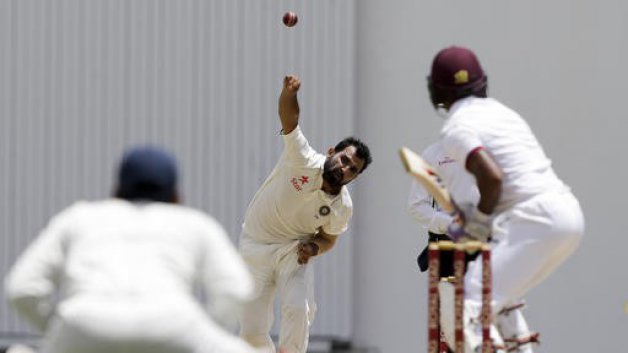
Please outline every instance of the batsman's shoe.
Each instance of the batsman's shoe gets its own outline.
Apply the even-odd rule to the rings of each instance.
[[[465,347],[465,352],[481,353],[483,344],[482,339],[482,331],[483,333],[481,318],[481,304],[474,301],[465,300],[465,319],[464,323]],[[506,353],[506,347],[502,338],[497,328],[494,324],[491,324],[490,329],[490,337],[492,348],[494,353]]]
[[[522,310],[525,306],[525,302],[519,302],[506,306],[498,312],[496,319],[497,328],[504,339],[508,352],[525,353],[533,353],[535,346],[539,344],[539,334],[536,332],[531,332],[523,315]]]

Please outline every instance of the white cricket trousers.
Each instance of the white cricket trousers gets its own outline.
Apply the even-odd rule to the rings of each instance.
[[[493,223],[492,263],[493,285],[493,312],[496,313],[505,306],[518,301],[529,291],[545,279],[576,250],[584,234],[584,218],[578,201],[569,191],[545,193],[516,205],[497,216]],[[466,277],[466,298],[471,301],[481,303],[481,261],[470,262]]]
[[[306,353],[309,337],[309,328],[314,318],[316,310],[313,293],[313,273],[311,264],[301,265],[297,264],[297,240],[284,244],[264,244],[253,241],[243,232],[240,241],[240,253],[247,264],[255,282],[255,292],[254,299],[245,306],[240,319],[240,336],[254,347],[263,348],[263,353],[275,353],[275,349],[270,333],[273,320],[273,304],[277,290],[280,297],[281,316],[279,338],[279,348],[291,353]]]
[[[60,304],[58,313],[47,329],[41,352],[46,353],[175,353],[260,353],[240,338],[224,330],[210,319],[203,308],[186,299],[180,300],[153,301],[149,299],[127,300],[119,300],[115,298],[72,299]]]

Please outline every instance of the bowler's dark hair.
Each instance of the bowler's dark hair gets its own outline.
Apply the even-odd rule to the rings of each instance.
[[[356,148],[356,156],[364,161],[364,165],[360,172],[361,174],[365,170],[372,161],[371,153],[367,145],[358,139],[353,137],[347,137],[339,142],[333,149],[337,152],[344,150],[346,147],[353,146]]]

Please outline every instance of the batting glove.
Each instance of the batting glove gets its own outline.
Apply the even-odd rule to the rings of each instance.
[[[464,204],[458,206],[458,219],[455,220],[449,228],[449,233],[456,241],[464,236],[468,236],[476,240],[484,242],[488,241],[491,235],[491,220],[490,216],[478,210],[476,206],[472,204]]]
[[[470,204],[466,204],[462,210],[464,217],[464,229],[465,233],[474,238],[481,241],[486,242],[490,238],[491,232],[491,220],[490,216],[482,212],[474,205]]]

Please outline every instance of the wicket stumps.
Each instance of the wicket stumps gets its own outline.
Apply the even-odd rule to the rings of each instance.
[[[481,250],[482,272],[482,305],[481,314],[482,336],[482,353],[493,353],[493,348],[490,336],[491,316],[491,292],[492,288],[491,259],[491,251],[489,245],[481,242],[473,241],[462,243],[456,243],[448,241],[430,243],[428,252],[429,266],[428,301],[428,353],[442,353],[440,321],[440,303],[439,292],[441,251],[453,251],[454,255],[454,277],[442,279],[454,283],[454,313],[455,353],[464,353],[464,323],[463,319],[464,311],[464,287],[465,261],[467,254],[472,254]]]

